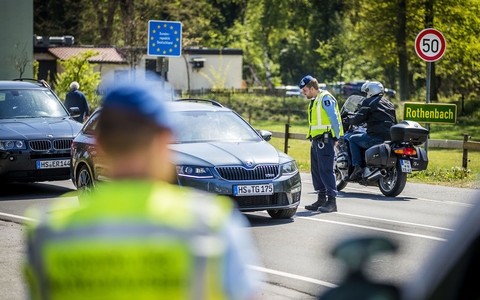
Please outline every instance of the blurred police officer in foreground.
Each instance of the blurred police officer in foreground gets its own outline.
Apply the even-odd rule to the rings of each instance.
[[[314,189],[318,192],[318,196],[317,201],[310,205],[305,206],[306,210],[311,210],[325,212],[332,212],[337,211],[336,198],[337,194],[336,181],[334,170],[334,165],[335,153],[334,148],[337,144],[338,138],[343,135],[343,130],[337,102],[333,96],[327,91],[320,90],[317,80],[308,74],[301,81],[299,85],[304,95],[311,100],[308,109],[309,130],[307,136],[312,141],[311,152],[311,172]]]
[[[171,152],[167,146],[172,140],[172,128],[168,119],[168,113],[159,92],[147,89],[135,84],[114,88],[105,96],[98,126],[98,143],[108,158],[111,181],[98,184],[94,190],[85,196],[85,206],[68,211],[57,211],[43,218],[39,224],[30,224],[28,231],[28,260],[26,275],[32,298],[39,299],[240,299],[252,298],[258,283],[247,268],[246,263],[255,263],[251,237],[247,235],[244,217],[234,209],[230,199],[168,184],[174,177],[174,167],[171,163]]]

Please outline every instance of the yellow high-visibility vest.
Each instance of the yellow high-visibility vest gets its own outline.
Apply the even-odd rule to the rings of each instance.
[[[326,132],[331,130],[333,137],[336,137],[335,133],[332,129],[332,125],[330,119],[325,111],[322,106],[322,101],[325,96],[329,96],[334,99],[332,95],[327,91],[323,91],[316,97],[313,103],[309,103],[308,110],[309,132],[308,130],[307,138],[313,138]],[[340,136],[343,136],[343,128],[337,102],[335,100],[335,108],[338,120],[339,120]]]
[[[200,295],[205,299],[227,299],[222,287],[224,258],[226,246],[221,237],[221,230],[232,211],[233,205],[230,199],[158,182],[144,181],[104,182],[83,200],[89,203],[85,207],[51,215],[39,224],[31,224],[28,230],[29,251],[29,263],[26,267],[26,274],[33,299],[67,299],[71,300],[98,299],[193,299]]]

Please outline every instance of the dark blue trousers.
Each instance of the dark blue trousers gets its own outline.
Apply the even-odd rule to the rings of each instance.
[[[323,143],[316,140],[312,140],[311,153],[311,172],[314,189],[321,194],[325,194],[336,197],[338,193],[336,187],[336,179],[334,171],[334,162],[335,156],[334,147],[334,143],[333,139],[329,139],[329,143]]]

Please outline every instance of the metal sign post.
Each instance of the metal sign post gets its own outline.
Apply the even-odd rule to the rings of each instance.
[[[426,90],[427,88],[426,95],[426,103],[429,104],[430,102],[431,83],[431,66],[432,62],[427,62],[427,66],[426,83]],[[425,143],[425,150],[427,153],[428,155],[428,145],[429,139],[428,137]],[[430,133],[430,123],[426,123],[426,128]]]
[[[437,60],[441,58],[445,52],[446,46],[446,41],[442,33],[437,30],[432,28],[428,28],[420,32],[417,36],[415,42],[415,50],[418,56],[427,62],[426,87],[427,88],[426,95],[426,104],[430,103],[431,74],[432,63]],[[428,137],[425,145],[425,149],[428,153]],[[425,127],[429,130],[431,125],[428,122]]]

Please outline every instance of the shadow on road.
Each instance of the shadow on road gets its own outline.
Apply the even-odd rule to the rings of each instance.
[[[75,191],[73,189],[52,184],[48,183],[2,183],[0,186],[0,201],[13,200],[20,200],[39,199],[57,197],[69,192]]]
[[[264,216],[245,213],[244,212],[244,216],[247,217],[251,227],[255,227],[272,226],[291,223],[295,221],[292,219],[274,219],[269,216]]]
[[[394,197],[387,197],[381,194],[364,193],[356,192],[339,192],[338,197],[341,198],[356,198],[368,200],[379,201],[409,201],[417,199],[418,198],[412,197],[407,197],[409,196],[404,197],[400,196]]]

